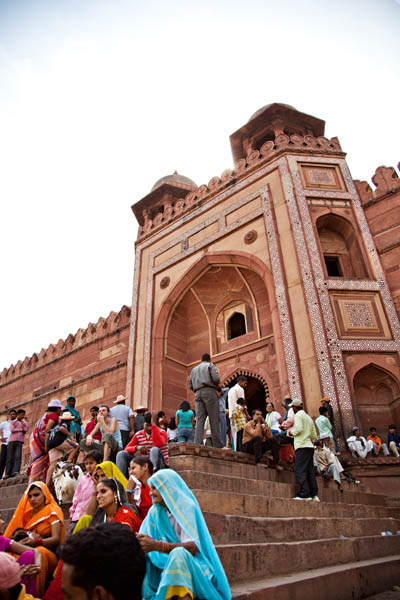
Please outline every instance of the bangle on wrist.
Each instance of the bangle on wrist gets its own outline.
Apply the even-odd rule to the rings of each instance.
[[[34,539],[34,543],[35,547],[40,546],[44,545],[43,544],[43,539],[41,537],[37,537]]]

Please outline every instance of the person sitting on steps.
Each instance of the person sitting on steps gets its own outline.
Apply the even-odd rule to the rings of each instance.
[[[255,455],[255,459],[256,463],[259,463],[264,453],[270,450],[273,457],[273,462],[277,470],[281,471],[284,468],[278,464],[279,458],[279,444],[273,435],[270,429],[266,424],[263,417],[262,411],[258,409],[254,409],[252,412],[252,420],[247,423],[244,429],[243,438],[243,451]]]

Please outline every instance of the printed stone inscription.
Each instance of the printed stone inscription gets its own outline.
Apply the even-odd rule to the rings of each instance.
[[[376,328],[377,324],[373,313],[372,308],[370,303],[364,303],[344,302],[349,327],[354,328],[360,329],[365,328]]]
[[[335,185],[336,183],[333,170],[312,168],[307,170],[308,179],[311,184],[328,185]]]

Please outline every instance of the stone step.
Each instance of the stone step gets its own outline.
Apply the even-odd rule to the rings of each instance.
[[[282,483],[261,479],[245,479],[245,488],[244,487],[243,479],[235,476],[221,475],[215,476],[211,474],[197,471],[186,471],[180,470],[179,472],[190,488],[205,489],[213,489],[218,488],[218,491],[222,491],[226,493],[244,493],[258,495],[288,498],[292,498],[296,495],[298,488],[297,484],[289,483]],[[352,504],[382,504],[382,498],[376,494],[371,494],[352,491],[359,486],[345,482],[343,484],[343,492],[339,491],[336,483],[319,475],[317,478],[320,499],[329,502],[346,502]],[[258,471],[262,470],[261,466]]]
[[[233,583],[231,587],[232,595],[232,600],[318,600],[359,600],[392,588],[393,584],[398,584],[400,568],[400,555],[392,555],[387,557],[362,560],[342,565],[338,565],[307,571],[303,571],[290,575],[278,576],[263,578],[250,578],[246,581]]]
[[[18,504],[21,498],[22,494],[17,494],[19,495],[11,495],[3,497],[4,496],[0,495],[0,510],[2,510],[12,508],[16,509],[15,508]],[[1,495],[1,490],[0,493]]]
[[[245,494],[231,493],[227,494],[219,491],[192,489],[203,511],[212,512],[222,515],[239,515],[259,517],[298,517],[359,518],[391,518],[400,519],[400,508],[384,506],[325,502],[303,501],[291,499]]]
[[[179,455],[171,457],[170,466],[179,473],[189,471],[208,473],[212,474],[216,478],[219,476],[229,476],[247,480],[248,479],[262,480],[278,483],[296,484],[295,474],[291,471],[286,470],[282,471],[278,471],[272,467],[266,468],[264,464],[246,463],[234,460],[210,459],[206,457],[191,455]],[[346,490],[351,491],[358,494],[362,493],[366,498],[366,503],[371,503],[380,504],[386,501],[387,497],[380,494],[374,494],[369,491],[367,487],[361,484],[350,484],[344,481]],[[244,453],[238,453],[227,451],[226,454],[230,453],[235,456]],[[332,482],[331,486],[336,486]]]
[[[19,483],[21,484],[3,485],[0,488],[0,499],[11,496],[18,496],[20,499],[27,487],[27,483]]]
[[[273,518],[269,517],[250,517],[235,515],[225,515],[203,512],[206,522],[215,544],[237,544],[260,543],[283,541],[306,540],[345,537],[365,537],[373,535],[381,535],[381,532],[388,531],[396,535],[400,528],[400,519],[384,518],[358,518],[294,517]]]
[[[15,508],[8,508],[10,509],[5,509],[1,510],[0,514],[0,518],[5,521],[5,525],[4,528],[7,526],[12,517],[14,513]]]
[[[400,554],[400,535],[394,536],[371,536],[359,538],[335,538],[316,540],[270,543],[258,543],[231,545],[217,545],[216,548],[228,578],[230,582],[246,580],[256,577],[261,577],[269,573],[274,576],[304,571],[342,564]]]

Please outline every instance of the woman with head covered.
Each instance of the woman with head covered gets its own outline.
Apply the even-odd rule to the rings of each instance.
[[[142,595],[145,600],[182,599],[231,600],[231,595],[229,585],[221,563],[216,551],[197,500],[182,478],[173,470],[160,470],[148,480],[153,498],[153,504],[140,529],[138,539],[146,555],[146,576],[143,584]]]
[[[36,579],[36,592],[38,596],[42,596],[47,577],[53,573],[57,563],[57,557],[55,553],[59,545],[64,539],[64,518],[62,510],[54,499],[46,485],[41,480],[29,484],[27,489],[23,495],[7,528],[4,535],[7,538],[15,538],[23,544],[32,548],[36,548],[42,554],[42,568]]]

